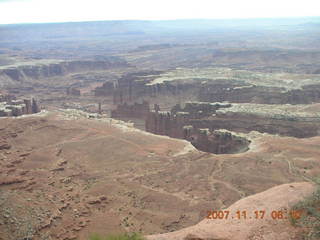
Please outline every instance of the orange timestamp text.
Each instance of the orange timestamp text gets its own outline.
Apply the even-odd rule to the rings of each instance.
[[[242,211],[238,210],[234,212],[232,212],[228,210],[217,210],[219,211],[209,210],[211,211],[207,211],[206,219],[220,220],[225,219],[236,219],[240,220],[255,219],[262,219],[269,218],[277,220],[283,220],[291,218],[292,219],[300,219],[302,214],[302,211],[298,210],[293,210],[289,211],[285,210],[275,210],[267,212],[266,210],[258,210],[250,211],[244,210]]]

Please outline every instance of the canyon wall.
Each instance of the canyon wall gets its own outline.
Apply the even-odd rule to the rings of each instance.
[[[0,102],[8,102],[16,99],[14,95],[6,94],[0,92]]]
[[[129,117],[135,118],[146,119],[148,114],[150,110],[148,102],[144,101],[142,103],[138,103],[130,104],[125,103],[123,104],[117,105],[117,108],[111,111],[111,117],[114,118],[119,118],[126,117],[131,118]]]
[[[197,101],[208,102],[222,102],[226,101],[236,103],[248,103],[271,104],[309,104],[315,102],[320,102],[320,84],[307,85],[303,86],[299,89],[287,89],[282,87],[268,86],[261,86],[253,85],[241,80],[229,79],[221,79],[217,80],[207,79],[193,79],[189,81],[184,81],[178,78],[176,80],[156,82],[154,80],[161,76],[162,71],[143,71],[126,74],[116,81],[112,82],[107,82],[102,86],[95,89],[95,96],[113,96],[115,104],[135,101],[142,97],[174,96],[191,95],[196,96]]]
[[[159,108],[149,112],[146,121],[146,131],[162,135],[166,135],[171,137],[185,139],[189,141],[198,149],[202,151],[209,152],[217,154],[236,153],[247,151],[250,141],[243,137],[237,136],[227,131],[212,131],[208,128],[199,128],[192,123],[191,120],[210,116],[215,113],[217,109],[230,107],[231,105],[227,103],[215,103],[191,102],[186,104],[183,109],[179,104],[172,108],[171,112],[165,111],[160,111]]]
[[[68,87],[66,91],[67,95],[80,96],[81,96],[81,90],[77,88],[73,87]]]
[[[58,76],[62,76],[71,73],[87,71],[96,70],[101,70],[120,67],[126,67],[129,65],[126,61],[119,59],[113,59],[109,60],[98,61],[94,60],[82,60],[64,61],[60,61],[49,63],[42,63],[40,62],[16,65],[12,65],[6,66],[0,68],[0,80],[3,80],[3,82],[8,82],[23,81],[27,79],[35,79],[51,77]]]
[[[232,105],[228,103],[216,103],[194,102],[187,102],[183,108],[178,104],[173,107],[170,111],[160,111],[159,108],[152,111],[148,114],[146,121],[146,130],[153,133],[162,135],[166,135],[171,137],[182,138],[187,139],[190,135],[187,127],[191,125],[191,120],[204,118],[216,113],[216,110],[223,108],[227,108]],[[206,128],[205,126],[200,128]]]
[[[116,81],[112,82],[105,82],[103,86],[95,88],[95,96],[113,96],[114,104],[129,102],[135,101],[142,97],[156,97],[160,95],[168,95],[175,96],[180,95],[191,89],[196,87],[192,84],[173,82],[166,82],[151,84],[152,80],[158,77],[162,72],[160,71],[141,71],[124,75]]]
[[[146,123],[146,130],[156,134],[167,135],[173,137],[186,138],[186,132],[183,131],[184,126],[191,126],[195,129],[203,129],[207,128],[211,131],[222,129],[226,129],[230,131],[241,132],[246,133],[252,131],[258,131],[263,133],[276,134],[287,136],[291,136],[300,138],[311,137],[320,135],[320,119],[312,117],[302,117],[270,116],[251,113],[239,112],[224,112],[216,111],[222,108],[228,108],[231,104],[222,104],[216,103],[216,105],[212,103],[189,103],[182,109],[178,106],[173,107],[171,112],[165,112],[167,113],[152,111],[148,116]]]
[[[145,130],[152,133],[177,138],[185,139],[191,142],[197,149],[218,154],[242,152],[246,151],[250,143],[249,140],[234,134],[231,132],[246,133],[252,131],[301,138],[311,137],[320,135],[320,118],[307,116],[293,116],[274,114],[262,114],[254,112],[232,112],[227,110],[233,105],[229,103],[187,102],[183,108],[178,104],[173,107],[170,111],[161,111],[158,105],[154,105],[154,110],[150,111],[148,102],[144,102],[141,104],[136,103],[132,104],[122,103],[113,111],[111,117],[118,118],[124,117],[129,118],[131,117],[145,120]]]
[[[223,131],[211,131],[208,129],[199,129],[189,125],[191,119],[195,119],[198,117],[205,117],[210,115],[220,108],[232,106],[230,104],[218,103],[187,103],[183,110],[180,105],[176,105],[171,112],[167,111],[161,111],[159,105],[154,104],[154,110],[150,111],[148,102],[144,101],[140,103],[129,104],[125,103],[118,105],[116,109],[111,112],[111,118],[136,118],[145,120],[145,127],[146,131],[162,135],[166,135],[171,137],[185,139],[191,142],[197,149],[218,154],[233,153],[247,151],[250,141],[242,137],[233,135],[229,132]]]
[[[40,107],[35,99],[16,99],[12,97],[6,97],[2,95],[0,95],[0,117],[21,116],[21,115],[37,113],[41,111]],[[6,100],[7,101],[2,101],[2,100]]]
[[[235,86],[230,86],[230,84],[222,85],[224,84],[211,84],[200,87],[198,99],[201,101],[214,102],[218,102],[227,101],[237,103],[245,103],[252,102],[250,103],[271,104],[309,104],[313,102],[320,102],[320,85],[305,85],[300,89],[286,90],[285,88],[275,87],[257,86],[253,85]]]
[[[200,129],[197,129],[185,139],[188,140],[198,149],[205,152],[209,152],[217,154],[231,154],[244,152],[248,150],[251,141],[243,137],[239,136],[227,131],[217,130],[211,132],[208,128]],[[190,132],[190,126],[189,129]]]
[[[208,128],[212,131],[218,129],[226,129],[232,131],[238,132],[242,132],[246,133],[252,131],[256,131],[264,133],[275,134],[285,136],[289,136],[301,138],[312,137],[320,135],[320,119],[318,118],[307,117],[297,118],[275,117],[259,116],[258,114],[238,113],[217,113],[216,115],[208,118],[200,119],[194,119],[190,120],[190,124],[197,128]]]

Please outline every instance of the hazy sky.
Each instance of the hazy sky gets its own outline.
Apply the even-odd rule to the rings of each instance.
[[[206,18],[212,19],[217,18],[245,18],[268,17],[320,16],[320,0],[0,0],[0,24],[15,23],[38,22],[53,22],[76,21],[105,20],[134,19],[148,20],[169,19]]]

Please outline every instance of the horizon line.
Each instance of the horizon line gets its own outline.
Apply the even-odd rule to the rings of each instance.
[[[226,20],[232,21],[233,20],[262,20],[283,19],[293,19],[314,18],[319,18],[320,21],[320,15],[318,16],[295,16],[273,17],[247,17],[241,18],[243,17],[239,17],[231,18],[233,17],[221,18],[188,18],[166,19],[116,19],[94,20],[73,20],[65,21],[43,22],[26,22],[4,23],[0,23],[0,26],[7,25],[16,25],[41,24],[46,24],[77,23],[99,22],[120,22],[131,21],[150,22],[171,21],[176,21],[197,20],[207,20],[211,21]]]

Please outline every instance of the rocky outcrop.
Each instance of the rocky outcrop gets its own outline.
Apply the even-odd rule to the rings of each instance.
[[[20,116],[22,115],[29,114],[37,113],[41,111],[40,107],[35,99],[23,99],[25,100],[17,99],[19,100],[8,98],[10,97],[3,97],[3,99],[6,99],[10,101],[2,102],[0,100],[0,117]]]
[[[101,87],[96,88],[95,93],[96,96],[113,96],[114,104],[129,102],[135,101],[137,98],[145,96],[155,96],[156,92],[154,86],[147,85],[162,72],[159,71],[141,71],[127,74],[122,76],[121,78],[114,82],[107,82]]]
[[[66,95],[81,96],[81,92],[80,89],[73,87],[68,87],[66,93],[68,94]]]
[[[209,152],[217,154],[228,154],[239,153],[247,151],[249,147],[251,141],[243,137],[235,135],[230,132],[226,131],[220,131],[216,130],[212,132],[208,129],[197,129],[197,131],[186,138],[188,140],[198,149],[205,152]]]
[[[0,102],[10,102],[11,100],[15,100],[16,99],[15,96],[7,94],[2,94],[0,91]]]
[[[184,112],[188,113],[189,117],[193,119],[197,119],[198,118],[212,116],[210,115],[215,114],[218,109],[227,108],[231,107],[231,103],[214,102],[208,103],[210,102],[185,102],[183,109],[180,104],[175,105],[171,110],[171,114],[175,114],[179,113]]]
[[[178,78],[176,80],[166,81],[165,80],[157,82],[157,78],[161,77],[162,71],[144,71],[126,74],[119,79],[113,82],[107,82],[102,86],[95,89],[95,96],[113,96],[114,100],[114,104],[136,101],[142,97],[177,96],[184,96],[186,93],[194,95],[198,101],[209,102],[222,102],[226,101],[234,103],[245,103],[274,104],[308,104],[314,102],[320,102],[320,84],[306,85],[298,89],[287,89],[282,87],[253,85],[241,80],[229,79],[221,79],[217,80],[207,79],[202,79],[203,81],[199,82],[199,79],[190,79],[188,82]]]
[[[172,108],[171,112],[161,111],[156,106],[154,111],[151,111],[148,115],[146,121],[146,131],[148,131],[156,134],[165,135],[172,137],[185,139],[189,141],[198,149],[202,151],[209,152],[217,154],[238,153],[247,151],[250,141],[243,137],[238,136],[226,131],[211,131],[208,127],[200,128],[193,124],[193,119],[201,119],[215,114],[217,109],[230,107],[231,105],[227,103],[214,103],[194,102],[187,103],[183,109],[179,104]]]
[[[251,140],[238,136],[228,131],[242,133],[248,133],[252,131],[257,131],[263,133],[276,134],[301,138],[316,136],[320,134],[320,118],[293,114],[288,115],[284,114],[270,113],[263,114],[254,111],[248,112],[231,112],[232,106],[230,103],[187,102],[184,107],[176,105],[169,111],[162,111],[158,105],[154,105],[154,110],[150,111],[148,102],[130,104],[125,103],[118,106],[112,113],[112,118],[135,118],[145,120],[145,130],[152,133],[162,135],[188,140],[198,149],[202,151],[218,154],[238,153],[247,151]],[[227,131],[220,131],[222,129],[229,130]]]
[[[228,103],[216,103],[194,102],[188,102],[183,109],[180,105],[174,106],[170,112],[166,111],[159,111],[159,108],[156,110],[150,112],[146,120],[146,130],[153,133],[162,135],[166,135],[171,137],[182,138],[186,139],[189,133],[187,133],[185,126],[192,125],[190,122],[192,120],[210,116],[216,113],[216,109],[225,108],[232,106]]]
[[[283,116],[278,117],[276,116],[261,116],[257,114],[237,113],[230,113],[232,112],[223,113],[217,112],[215,115],[207,118],[197,119],[193,119],[188,123],[196,128],[208,128],[212,131],[218,129],[226,129],[232,131],[238,132],[242,132],[246,133],[252,131],[257,131],[262,133],[277,134],[284,136],[289,136],[301,138],[317,136],[320,134],[320,119],[316,119],[307,117],[297,118],[291,118]]]
[[[146,131],[151,132],[155,134],[164,135],[177,138],[185,138],[186,134],[184,130],[183,131],[183,127],[189,125],[189,114],[186,112],[178,112],[175,114],[171,114],[171,112],[167,111],[151,111],[148,115],[146,121]]]
[[[7,81],[10,80],[14,82],[17,81],[23,81],[27,79],[35,79],[44,78],[48,77],[61,76],[71,73],[87,71],[96,70],[101,70],[120,67],[124,67],[128,66],[127,62],[123,60],[119,59],[112,59],[108,60],[103,60],[99,61],[95,60],[88,60],[58,61],[50,63],[35,63],[16,65],[18,66],[11,65],[4,67],[0,69],[0,79],[3,79]]]
[[[226,209],[222,210],[223,218],[217,218],[212,215],[211,218],[206,219],[193,226],[169,233],[152,235],[147,236],[147,240],[237,240],[260,239],[275,239],[279,240],[298,239],[303,239],[300,235],[299,229],[292,226],[289,220],[291,207],[298,202],[311,195],[315,188],[311,183],[304,182],[298,183],[285,184],[274,187],[266,191],[247,197],[238,201]],[[242,215],[238,217],[237,211],[244,212],[246,216]],[[219,211],[219,209],[208,209],[208,212]],[[262,216],[260,211],[264,212],[264,216]],[[259,215],[256,215],[257,210]],[[226,212],[229,215],[226,217]],[[279,218],[279,215],[284,216]]]
[[[300,89],[285,90],[285,88],[248,85],[239,86],[228,84],[206,84],[202,86],[199,92],[199,101],[217,102],[216,101],[220,102],[225,101],[237,103],[245,103],[252,102],[250,103],[271,104],[309,104],[313,102],[320,102],[320,85],[308,85],[304,86]]]
[[[273,114],[267,115],[262,115],[258,113],[234,112],[227,112],[231,104],[227,103],[214,103],[192,102],[190,103],[186,103],[184,108],[178,105],[174,106],[170,112],[155,111],[151,111],[148,115],[146,122],[146,130],[153,133],[157,134],[186,139],[189,137],[190,133],[188,126],[192,126],[193,132],[197,129],[209,129],[210,133],[215,130],[224,129],[231,131],[247,133],[251,131],[256,131],[264,133],[275,134],[286,136],[291,136],[301,138],[316,136],[320,134],[320,118],[304,116],[290,116]]]
[[[12,147],[11,146],[7,141],[3,140],[0,139],[0,150],[8,150]]]
[[[117,104],[117,108],[115,110],[111,111],[111,117],[113,118],[130,117],[135,118],[146,119],[148,114],[150,110],[149,105],[149,103],[145,101],[141,102],[143,103],[135,103],[131,105],[126,103],[118,105]]]
[[[182,94],[188,90],[194,88],[193,84],[182,83],[174,82],[164,82],[160,83],[152,84],[152,81],[158,77],[163,72],[159,71],[141,71],[124,75],[116,81],[112,82],[105,82],[103,86],[95,88],[95,96],[113,96],[113,100],[114,104],[121,104],[125,102],[131,103],[134,101],[136,101],[142,97],[147,97],[168,96],[166,95],[174,96]]]
[[[37,113],[41,111],[40,107],[37,102],[37,100],[33,99],[32,100],[32,113]]]

